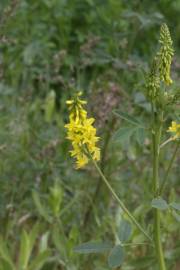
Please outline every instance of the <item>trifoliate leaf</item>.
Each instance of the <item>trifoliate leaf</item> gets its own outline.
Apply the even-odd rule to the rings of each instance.
[[[168,204],[167,203],[164,199],[160,198],[156,198],[152,200],[151,205],[154,209],[155,208],[162,210],[166,210],[168,208]]]

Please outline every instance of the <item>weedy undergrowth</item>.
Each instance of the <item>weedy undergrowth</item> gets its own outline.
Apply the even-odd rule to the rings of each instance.
[[[128,219],[122,225],[123,229],[121,235],[118,246],[107,243],[85,243],[75,248],[75,251],[81,253],[96,253],[110,251],[108,259],[109,266],[113,268],[120,266],[123,262],[125,247],[132,244],[126,242],[131,232],[129,221],[143,234],[147,241],[140,243],[132,243],[135,244],[150,245],[154,252],[159,270],[167,270],[166,263],[164,256],[161,234],[161,210],[170,209],[170,208],[179,209],[179,204],[169,204],[162,198],[163,192],[166,187],[167,182],[173,162],[177,154],[180,143],[180,125],[177,121],[173,120],[169,128],[165,128],[169,108],[179,100],[179,91],[172,88],[173,81],[170,72],[172,60],[174,53],[171,36],[167,25],[163,24],[160,29],[159,48],[153,60],[149,71],[146,76],[145,95],[151,106],[151,112],[149,122],[149,126],[146,128],[151,135],[152,155],[152,187],[151,194],[152,200],[151,205],[153,209],[153,232],[146,231],[127,208],[115,191],[97,163],[100,159],[100,150],[97,144],[99,139],[96,135],[96,130],[93,126],[94,118],[87,118],[87,112],[84,108],[86,102],[79,97],[83,94],[80,92],[71,100],[66,101],[70,112],[69,123],[65,126],[69,132],[67,138],[71,141],[73,149],[70,155],[76,158],[76,169],[84,167],[88,162],[92,162],[94,166],[112,195],[126,215]],[[170,142],[174,142],[176,145],[175,149],[166,171],[164,173],[162,180],[159,176],[159,170],[160,166],[159,162],[162,149]],[[132,118],[129,115],[125,113],[118,115],[129,122]],[[168,137],[166,141],[162,141],[163,137]]]

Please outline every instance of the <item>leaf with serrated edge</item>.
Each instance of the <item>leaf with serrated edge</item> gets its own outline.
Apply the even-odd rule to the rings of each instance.
[[[113,111],[115,115],[132,124],[142,128],[145,128],[141,122],[140,122],[134,117],[130,115],[129,115],[126,113],[119,111]]]

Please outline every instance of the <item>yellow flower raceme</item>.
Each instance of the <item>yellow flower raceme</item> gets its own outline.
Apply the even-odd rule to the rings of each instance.
[[[166,24],[163,24],[161,27],[159,43],[160,43],[160,50],[157,55],[158,55],[159,61],[159,67],[160,79],[165,82],[166,85],[168,85],[172,84],[172,80],[170,76],[170,70],[171,66],[172,58],[174,54],[174,50],[173,49],[171,36],[168,28]]]
[[[151,67],[150,72],[147,77],[146,85],[148,97],[152,99],[153,100],[157,98],[159,94],[160,86],[160,81],[158,71],[157,59],[156,56],[153,60]]]
[[[70,119],[72,119],[76,121],[79,121],[80,117],[81,119],[86,117],[87,116],[87,112],[83,109],[83,104],[84,106],[87,102],[83,100],[80,99],[80,97],[82,94],[80,91],[74,98],[73,100],[67,100],[66,103],[69,107],[70,115]]]
[[[160,46],[159,50],[153,60],[150,71],[147,77],[146,82],[146,86],[147,94],[151,101],[156,101],[159,103],[157,104],[162,104],[162,99],[161,82],[163,82],[167,85],[169,85],[173,82],[171,78],[170,72],[172,60],[172,58],[174,54],[173,44],[169,30],[166,24],[162,24],[160,31],[160,35],[159,42]]]
[[[67,136],[67,137],[72,143],[73,150],[69,152],[72,154],[70,155],[76,158],[76,168],[82,168],[88,163],[89,159],[89,154],[91,154],[92,158],[95,160],[100,160],[100,150],[96,145],[96,144],[99,139],[100,138],[96,136],[96,130],[93,126],[94,118],[87,118],[87,113],[83,106],[83,105],[87,103],[78,97],[82,94],[78,94],[73,100],[70,100],[66,102],[69,107],[70,112],[69,119],[69,123],[64,126],[68,129]]]
[[[170,132],[174,134],[173,139],[176,140],[174,139],[179,139],[180,137],[180,124],[178,124],[174,121],[172,121],[172,123],[168,130],[168,132]]]

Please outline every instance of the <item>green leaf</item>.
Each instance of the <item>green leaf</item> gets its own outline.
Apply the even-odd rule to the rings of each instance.
[[[48,246],[49,232],[48,230],[47,232],[43,234],[40,240],[40,242],[39,246],[40,252],[45,252],[43,251],[47,250]]]
[[[122,247],[123,246],[118,245],[114,247],[111,252],[108,258],[108,263],[109,267],[114,268],[120,266],[121,266],[122,262],[123,264],[124,256],[124,251]]]
[[[43,206],[39,197],[39,195],[35,190],[33,191],[32,192],[32,196],[36,207],[40,215],[43,216],[46,221],[51,222],[51,219],[48,215],[45,208]]]
[[[67,246],[66,245],[66,241],[65,237],[60,231],[60,229],[58,225],[56,224],[54,224],[52,230],[52,237],[53,243],[58,251],[59,252],[59,256],[63,258],[64,260],[66,257],[66,250]]]
[[[44,106],[45,112],[45,120],[49,123],[51,122],[53,114],[55,110],[55,106],[56,96],[55,92],[52,89],[48,94],[46,98]]]
[[[30,239],[26,231],[23,231],[21,237],[20,251],[19,264],[19,269],[25,269],[27,268],[29,259],[31,254],[31,250]]]
[[[132,135],[136,130],[136,128],[132,127],[123,127],[125,128],[121,128],[116,131],[113,136],[113,139],[117,141],[122,141],[127,140],[125,141],[129,140]]]
[[[135,117],[131,116],[126,113],[119,111],[113,111],[115,115],[132,124],[139,127],[144,128],[143,124],[136,119]]]
[[[142,93],[139,92],[135,94],[134,99],[135,104],[140,107],[144,109],[148,112],[151,112],[151,104],[148,102],[147,101],[145,97]]]
[[[111,249],[112,247],[113,246],[109,243],[98,243],[86,242],[88,243],[84,243],[74,248],[74,251],[78,253],[88,254],[91,253],[98,253],[105,252]]]
[[[30,246],[30,247],[31,252],[35,243],[36,238],[37,238],[39,231],[39,224],[37,224],[39,223],[35,224],[29,234]]]
[[[137,128],[136,131],[136,139],[139,145],[143,145],[145,138],[145,129],[143,128]]]
[[[164,199],[160,198],[156,198],[152,200],[151,205],[154,209],[155,208],[162,210],[166,210],[168,208],[168,204],[167,203]]]
[[[32,262],[30,265],[31,266],[27,269],[32,270],[40,270],[43,266],[48,260],[50,256],[50,251],[46,250],[39,254],[38,255]]]
[[[174,211],[172,213],[175,219],[179,222],[180,222],[180,215],[178,214]]]
[[[8,262],[1,258],[0,263],[0,269],[7,270],[15,270],[15,266],[10,265]]]
[[[173,202],[169,204],[170,206],[171,207],[175,209],[175,210],[179,210],[180,212],[180,203]]]
[[[118,233],[119,240],[122,242],[128,241],[131,235],[132,229],[130,222],[124,219],[123,219],[120,224],[119,230]]]
[[[25,231],[22,232],[21,239],[20,250],[19,265],[19,269],[26,269],[28,265],[31,254],[35,243],[36,237],[37,239],[39,229],[38,224],[35,224],[29,234]]]
[[[50,192],[48,200],[49,201],[49,205],[54,215],[55,216],[57,217],[59,215],[60,211],[60,209],[63,197],[63,191],[61,187],[56,183],[53,187],[50,188]]]
[[[11,269],[15,269],[15,267],[12,261],[10,256],[9,251],[5,243],[3,238],[0,236],[0,257],[2,257],[4,261],[6,261],[11,268]]]

